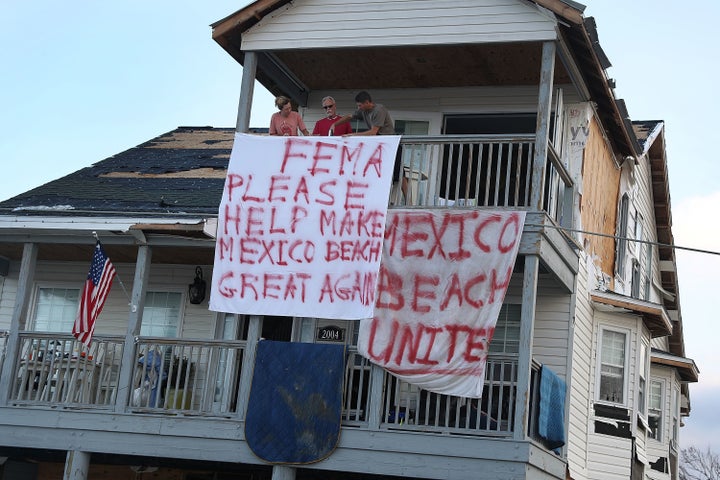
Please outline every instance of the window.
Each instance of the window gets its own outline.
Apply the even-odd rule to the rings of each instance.
[[[181,306],[182,294],[175,292],[147,292],[146,296],[141,328],[141,335],[145,336],[164,337],[177,337],[179,330],[180,312]]]
[[[627,194],[624,194],[621,199],[620,206],[619,218],[617,236],[619,237],[616,244],[616,272],[620,277],[624,277],[625,273],[625,262],[627,246],[627,240],[629,207],[629,198]]]
[[[639,298],[640,292],[641,275],[640,274],[640,265],[637,260],[633,259],[632,262],[631,287],[631,297],[635,298]]]
[[[34,316],[32,323],[31,329],[37,331],[46,331],[71,333],[74,322],[78,311],[80,290],[76,289],[45,287],[38,287],[37,293]]]
[[[499,314],[492,340],[489,345],[489,353],[519,353],[519,342],[521,315],[521,305],[517,304],[503,304]]]
[[[673,388],[671,409],[672,421],[672,445],[676,449],[678,445],[679,425],[679,392],[677,388]]]
[[[648,410],[648,421],[650,428],[650,432],[649,437],[662,442],[662,416],[663,390],[664,390],[662,381],[653,379],[651,382],[650,386]]]
[[[643,298],[646,300],[650,300],[650,291],[652,280],[652,268],[653,250],[653,246],[649,244],[645,244],[644,247],[645,248],[644,263],[645,263],[643,271],[643,283],[642,287],[643,293]]]
[[[644,223],[643,216],[637,211],[634,220],[634,225],[632,235],[633,240],[643,240],[643,231]],[[630,245],[630,249],[633,251],[640,251],[641,243],[633,241]]]
[[[640,414],[645,415],[646,411],[647,380],[648,375],[649,357],[648,358],[649,349],[646,343],[642,342],[640,345],[640,359],[638,369],[639,380],[638,383],[638,405],[637,407]]]
[[[626,365],[627,334],[622,332],[604,329],[601,334],[600,377],[599,381],[598,398],[601,400],[621,404],[625,401],[624,393]]]

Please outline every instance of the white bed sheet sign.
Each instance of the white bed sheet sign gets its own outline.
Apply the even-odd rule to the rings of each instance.
[[[395,156],[400,136],[352,137],[289,137],[236,134],[218,215],[218,227],[209,307],[214,311],[242,314],[300,316],[350,320],[372,317]]]
[[[472,398],[481,398],[488,348],[510,280],[520,242],[525,216],[525,211],[494,211],[459,209],[440,209],[436,210],[393,210],[389,211],[374,316],[360,322],[358,349],[361,354],[399,378],[429,391]]]

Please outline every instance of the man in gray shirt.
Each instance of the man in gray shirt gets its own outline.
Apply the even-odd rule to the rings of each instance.
[[[343,116],[332,124],[329,131],[332,136],[335,126],[348,122],[354,119],[361,119],[366,123],[368,130],[349,134],[350,135],[391,135],[395,134],[394,123],[387,110],[383,105],[374,103],[371,98],[370,94],[366,91],[360,91],[355,98],[356,104],[358,109],[352,114]]]
[[[383,105],[374,103],[370,95],[367,91],[362,91],[357,94],[355,98],[357,109],[353,114],[349,114],[342,117],[333,123],[330,127],[329,134],[333,135],[335,126],[351,121],[349,120],[360,119],[364,121],[369,129],[361,132],[351,133],[346,135],[362,135],[366,136],[381,135],[395,135],[394,123],[388,111]],[[404,175],[401,175],[402,167],[402,150],[399,145],[397,152],[394,165],[393,176],[393,183],[402,180],[400,186],[404,197],[407,198],[407,180]]]

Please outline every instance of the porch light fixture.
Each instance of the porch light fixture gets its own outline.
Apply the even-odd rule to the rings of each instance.
[[[195,278],[192,284],[189,285],[189,300],[191,304],[198,304],[202,303],[205,298],[206,288],[206,282],[203,280],[201,267],[197,266],[195,270]]]

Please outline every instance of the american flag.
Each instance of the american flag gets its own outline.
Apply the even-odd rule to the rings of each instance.
[[[116,273],[115,268],[105,253],[100,242],[97,241],[92,262],[81,297],[79,311],[73,327],[73,335],[80,341],[89,347],[91,342],[95,326],[95,322],[103,307],[110,290],[111,285]]]

